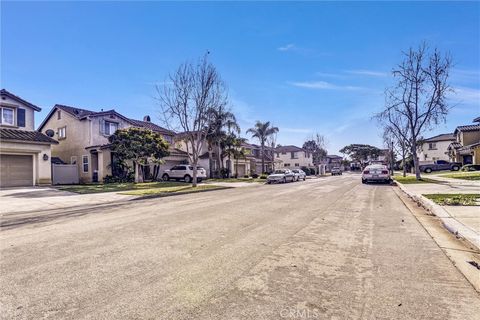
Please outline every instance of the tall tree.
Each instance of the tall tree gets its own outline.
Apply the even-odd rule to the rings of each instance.
[[[152,163],[161,163],[161,159],[169,155],[168,147],[169,148],[168,143],[164,140],[160,134],[152,131],[134,127],[130,127],[130,128],[117,130],[114,134],[109,137],[109,141],[111,145],[111,150],[120,162],[132,161],[135,168],[135,182],[140,182],[141,178],[140,173],[142,170],[142,166]]]
[[[430,51],[426,44],[422,43],[417,49],[410,48],[408,52],[404,53],[405,58],[393,71],[393,75],[397,82],[394,87],[386,90],[386,104],[384,110],[379,116],[388,119],[396,117],[408,125],[408,135],[404,138],[408,141],[413,158],[417,181],[422,178],[419,167],[419,160],[417,154],[417,143],[423,132],[445,120],[449,110],[446,97],[452,89],[449,84],[449,72],[453,61],[449,55],[443,55],[436,49]],[[388,121],[393,127],[397,126],[396,121]]]
[[[381,152],[381,150],[377,147],[365,144],[352,144],[346,146],[340,150],[341,153],[346,154],[353,160],[360,162],[364,162],[368,160],[370,158],[375,158],[379,156]]]
[[[310,153],[312,154],[312,162],[317,169],[319,163],[320,165],[327,155],[326,144],[326,140],[324,136],[318,133],[316,133],[316,134],[308,138],[304,143],[302,147],[302,148],[306,150]]]
[[[227,105],[227,89],[218,72],[214,65],[208,61],[208,53],[195,64],[188,62],[182,63],[175,73],[169,75],[163,87],[157,86],[158,99],[165,124],[170,127],[175,126],[182,131],[182,138],[185,143],[190,163],[194,167],[192,184],[193,188],[197,186],[197,173],[198,161],[207,138],[209,122],[210,122],[209,114],[214,110],[220,110]]]
[[[266,172],[265,171],[265,145],[268,138],[270,136],[277,133],[279,131],[278,127],[271,126],[270,122],[269,121],[265,122],[257,121],[254,127],[247,130],[248,131],[246,132],[251,134],[253,138],[255,138],[259,140],[261,149],[262,167],[262,173]]]

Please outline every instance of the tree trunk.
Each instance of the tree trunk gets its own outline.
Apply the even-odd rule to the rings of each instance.
[[[218,174],[220,178],[223,178],[222,174],[222,170],[223,166],[221,155],[221,150],[220,146],[217,146],[217,152],[218,168]]]
[[[264,143],[261,143],[261,161],[262,159],[261,163],[262,169],[261,175],[262,174],[265,172],[265,156],[264,147]]]
[[[134,182],[137,183],[141,182],[140,171],[140,164],[138,162],[134,161],[135,173],[134,178]]]
[[[419,168],[419,164],[417,155],[416,144],[417,144],[415,139],[413,139],[412,144],[412,153],[414,165],[416,180],[421,180],[421,173]]]
[[[198,159],[196,159],[194,160],[193,169],[192,186],[193,187],[197,187],[197,167]]]
[[[209,177],[212,178],[213,178],[213,158],[212,151],[210,150],[208,151],[209,155]]]

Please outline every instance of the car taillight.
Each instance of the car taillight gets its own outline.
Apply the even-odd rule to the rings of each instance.
[[[369,170],[366,170],[362,173],[367,174],[371,173],[370,172]]]
[[[388,174],[388,171],[386,170],[382,170],[382,174]]]

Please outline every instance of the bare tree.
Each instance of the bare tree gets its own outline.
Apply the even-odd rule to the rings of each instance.
[[[445,120],[449,108],[446,101],[446,94],[452,90],[448,82],[449,74],[452,63],[449,55],[442,55],[436,48],[431,53],[424,42],[415,50],[411,48],[404,54],[406,59],[392,72],[398,83],[392,88],[386,90],[386,103],[384,111],[378,116],[387,120],[392,126],[397,127],[395,119],[399,119],[408,126],[408,134],[400,136],[408,142],[414,163],[416,179],[421,179],[417,154],[417,142],[424,131]],[[399,134],[402,130],[394,130]]]
[[[221,110],[227,103],[227,90],[215,66],[208,61],[208,53],[195,64],[188,62],[181,64],[175,73],[169,75],[168,79],[162,87],[157,86],[158,99],[161,109],[162,119],[166,126],[171,128],[175,126],[183,132],[179,135],[184,143],[185,143],[190,163],[193,167],[192,187],[197,187],[197,169],[199,157],[205,144],[208,131],[209,117],[212,110]]]

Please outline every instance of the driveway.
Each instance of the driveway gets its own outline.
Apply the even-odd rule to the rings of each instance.
[[[49,187],[23,187],[19,188],[0,189],[0,211],[3,217],[4,214],[39,213],[57,209],[89,207],[93,205],[98,205],[127,200],[133,198],[132,196],[124,195],[113,193],[91,194],[80,194],[64,191]]]
[[[73,215],[66,211],[49,219],[22,224],[15,224],[17,217],[3,217],[11,226],[0,231],[2,317],[6,319],[62,318],[67,319],[383,319],[477,319],[480,312],[480,299],[477,293],[402,203],[390,185],[361,185],[359,176],[347,175],[309,180],[303,182],[275,185],[262,185],[166,198],[134,201],[118,205],[78,210]]]

